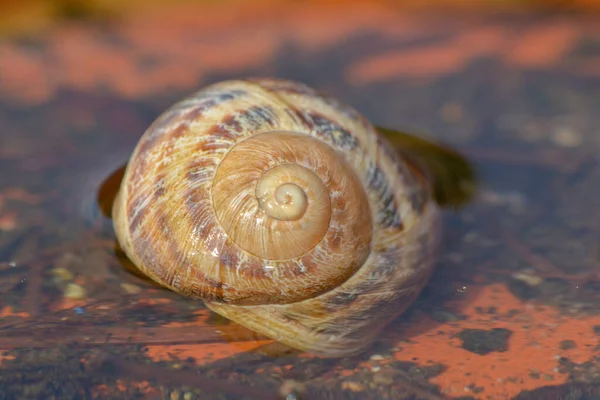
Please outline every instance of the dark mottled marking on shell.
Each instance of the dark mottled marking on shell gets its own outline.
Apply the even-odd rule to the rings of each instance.
[[[372,165],[368,170],[367,180],[370,189],[377,193],[380,199],[381,205],[377,218],[380,225],[385,228],[391,228],[402,229],[403,224],[399,214],[393,193],[388,180],[385,175],[377,165]]]
[[[239,256],[238,258],[239,249],[231,243],[226,243],[221,252],[219,260],[221,266],[228,268],[236,268],[239,262]]]
[[[332,142],[337,147],[347,150],[353,150],[357,148],[359,144],[355,136],[350,132],[324,116],[313,112],[305,112],[304,115],[311,123],[310,125],[317,135],[324,138],[328,141]]]
[[[147,132],[140,141],[138,148],[139,156],[143,158],[145,153],[155,146],[158,141],[167,133],[171,139],[179,137],[185,134],[189,126],[189,122],[198,118],[211,109],[221,105],[226,102],[248,94],[243,90],[228,90],[230,91],[205,92],[193,94],[184,100],[172,106],[154,121],[148,129]]]
[[[181,249],[171,236],[170,227],[170,219],[162,212],[158,210],[154,215],[155,220],[160,229],[157,230],[161,236],[161,241],[163,244],[161,251],[164,255],[166,251],[167,259],[175,263],[184,265],[188,264],[187,256]],[[168,285],[172,284],[175,278],[177,271],[169,268],[160,268],[162,275],[162,279],[164,279]],[[154,254],[151,259],[157,258]]]
[[[128,214],[130,219],[129,224],[129,228],[131,232],[135,232],[144,218],[147,213],[140,207],[145,200],[141,197],[137,197],[136,200],[130,203],[127,209]]]
[[[225,295],[223,285],[221,282],[218,282],[206,276],[201,270],[197,269],[193,269],[193,279],[197,282],[201,282],[201,285],[199,285],[200,293],[202,293],[202,298],[206,300],[220,302],[225,302]],[[207,291],[207,287],[211,287]]]
[[[181,120],[189,122],[190,121],[195,120],[202,116],[208,111],[234,99],[241,97],[247,94],[247,92],[243,90],[230,90],[226,91],[222,91],[203,93],[202,96],[192,95],[187,101],[193,102],[187,107],[187,111],[181,112]]]
[[[161,279],[167,276],[167,272],[162,268],[155,268],[153,267],[161,264],[155,252],[149,251],[155,247],[149,243],[154,243],[154,240],[150,240],[146,237],[140,236],[135,241],[133,244],[136,252],[144,263],[149,269],[153,270],[156,275]]]
[[[231,147],[231,143],[221,142],[216,142],[210,139],[205,141],[198,144],[197,149],[200,152],[212,152],[216,150],[222,150],[227,149]]]
[[[214,159],[210,158],[200,158],[191,161],[186,169],[187,173],[187,179],[191,182],[196,183],[203,182],[212,178],[215,172],[214,168],[215,164]]]
[[[405,157],[404,160],[408,173],[403,176],[416,186],[424,187],[427,186],[431,186],[421,166],[416,163],[409,157]],[[408,199],[413,209],[418,213],[422,213],[426,205],[431,198],[432,194],[431,190],[415,190],[407,194]]]
[[[245,110],[241,110],[228,115],[221,121],[208,130],[208,135],[217,136],[232,140],[246,131],[253,131],[266,125],[274,125],[276,121],[276,117],[273,110],[270,106],[253,106]]]
[[[290,107],[286,109],[287,114],[293,119],[297,122],[298,122],[304,125],[307,129],[311,129],[312,125],[312,122],[306,117],[302,111],[298,109],[291,106]]]
[[[164,173],[162,173],[157,175],[156,179],[155,190],[154,194],[156,198],[160,198],[164,195],[166,190],[165,185],[165,177]]]
[[[170,135],[170,139],[176,139],[185,135],[187,132],[189,128],[189,124],[187,122],[181,121],[176,127],[172,128]]]
[[[265,277],[267,273],[261,262],[258,258],[253,256],[249,256],[242,268],[243,271],[247,271],[252,277],[261,279]]]
[[[194,226],[195,236],[203,238],[206,242],[204,247],[211,248],[212,243],[216,238],[210,235],[216,225],[209,215],[212,211],[207,205],[202,206],[203,198],[194,194],[195,190],[190,190],[184,201],[186,207],[191,219],[195,220]]]
[[[394,298],[369,296],[368,300],[364,298],[364,295],[355,295],[348,293],[341,293],[336,296],[330,297],[324,307],[332,312],[338,311],[340,307],[360,307],[361,302],[368,301],[371,312],[369,316],[373,322],[372,329],[376,329],[376,325],[383,325],[387,323],[386,319],[379,319],[378,316],[386,316],[390,314],[399,315],[411,305],[419,292],[417,286],[411,287],[406,285],[406,290],[389,294]],[[364,339],[365,332],[359,330],[349,332],[343,324],[339,325],[330,324],[317,328],[317,332],[327,335],[341,335],[348,339],[353,339],[360,340]]]
[[[420,214],[424,211],[426,205],[430,199],[430,196],[427,195],[425,191],[419,190],[414,190],[406,194],[407,198],[412,207],[414,211]]]
[[[266,125],[274,125],[277,119],[273,109],[269,106],[253,106],[239,113],[237,117],[242,119],[247,127],[251,130],[257,129]]]
[[[207,286],[209,286],[214,289],[215,289],[214,295],[218,297],[217,298],[223,299],[223,284],[222,282],[218,282],[212,279],[205,276],[204,275],[202,280],[203,280]]]
[[[220,123],[218,123],[209,129],[207,133],[211,136],[214,136],[230,140],[234,140],[236,136],[240,134],[243,130],[241,124],[236,118],[235,114],[230,114],[225,117]],[[234,134],[230,132],[236,132]]]
[[[336,295],[329,297],[329,301],[324,306],[331,311],[339,310],[340,307],[347,307],[351,306],[356,299],[357,295],[353,293],[342,292],[338,292]]]

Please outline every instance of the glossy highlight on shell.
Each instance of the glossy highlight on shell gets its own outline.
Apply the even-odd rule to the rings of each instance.
[[[132,155],[112,211],[119,244],[139,270],[162,285],[184,295],[203,300],[210,309],[257,332],[295,348],[330,357],[346,356],[363,350],[383,328],[409,306],[429,279],[439,235],[439,210],[432,198],[430,183],[396,152],[355,109],[297,82],[273,79],[231,80],[209,85],[169,108],[144,133]]]

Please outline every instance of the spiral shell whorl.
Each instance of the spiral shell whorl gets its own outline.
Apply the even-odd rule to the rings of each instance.
[[[322,208],[327,207],[321,214],[326,214],[328,219],[330,214],[328,193],[326,188],[308,169],[295,165],[284,165],[275,167],[265,173],[258,182],[256,186],[256,196],[260,209],[265,212],[267,216],[277,220],[290,221],[297,220],[304,215],[308,206],[307,192],[310,187],[307,182],[312,181],[316,187],[318,202]],[[305,177],[302,187],[295,183],[291,183],[297,175]]]
[[[220,164],[214,179],[213,192],[213,203],[218,218],[225,231],[239,247],[263,260],[286,260],[308,255],[312,250],[324,252],[331,262],[341,262],[340,267],[353,263],[353,268],[359,267],[348,256],[358,248],[368,249],[370,231],[358,233],[371,223],[369,204],[358,178],[346,161],[325,143],[308,135],[289,132],[274,132],[256,135],[235,145]],[[288,187],[292,186],[306,198],[306,210],[292,218],[277,218],[268,215],[280,212],[273,209],[265,211],[265,197],[257,197],[257,191],[272,191],[272,201],[281,186]],[[318,269],[323,279],[333,279],[339,282],[340,269],[322,266]],[[337,232],[335,238],[326,236],[328,231],[333,232],[332,223],[345,226],[345,232]],[[335,198],[348,197],[355,200],[349,201],[337,200],[332,204],[330,196]],[[348,254],[341,254],[340,249],[347,250]],[[364,261],[366,253],[358,257]]]
[[[177,104],[162,115],[145,133],[132,157],[119,198],[122,206],[115,205],[116,223],[125,227],[118,230],[125,251],[141,270],[166,286],[186,295],[208,300],[237,304],[290,303],[313,297],[334,288],[354,274],[363,264],[370,252],[373,212],[357,171],[361,158],[344,157],[347,147],[357,148],[357,138],[347,133],[357,129],[354,120],[326,112],[327,105],[294,105],[266,86],[246,81],[234,81],[210,86]],[[256,195],[261,183],[273,172],[288,179],[279,183],[297,186],[306,197],[306,208],[298,218],[274,218],[265,211]],[[314,111],[315,115],[337,129],[324,131],[298,109]]]
[[[404,311],[421,291],[433,270],[435,252],[439,242],[440,213],[425,177],[405,162],[358,112],[301,84],[283,80],[261,79],[228,81],[207,87],[165,111],[143,135],[131,158],[112,213],[118,240],[128,257],[150,278],[186,296],[201,298],[209,308],[249,328],[292,346],[325,356],[352,355],[366,346],[386,324]]]

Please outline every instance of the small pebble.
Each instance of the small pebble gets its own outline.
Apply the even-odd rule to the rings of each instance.
[[[285,380],[282,384],[279,389],[279,394],[290,400],[294,399],[298,399],[298,396],[305,392],[306,388],[304,384],[300,382],[293,380]]]
[[[53,276],[54,275],[58,278],[63,281],[70,281],[74,279],[74,275],[71,271],[67,269],[62,267],[60,267],[52,269]]]
[[[513,278],[523,282],[530,286],[536,286],[540,285],[543,281],[543,277],[542,279],[541,277],[518,272],[513,274],[512,275]]]
[[[66,287],[64,293],[64,297],[67,298],[74,300],[83,299],[86,297],[86,292],[85,288],[78,284],[73,283],[69,283]]]
[[[126,283],[121,283],[121,288],[129,294],[137,294],[141,292],[141,288],[138,286],[134,284]]]
[[[366,388],[363,384],[353,381],[345,381],[343,382],[342,382],[341,386],[343,390],[348,390],[354,392],[361,392],[365,390]]]

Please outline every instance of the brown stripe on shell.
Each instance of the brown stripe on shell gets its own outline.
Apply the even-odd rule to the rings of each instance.
[[[150,126],[139,142],[137,149],[138,156],[143,157],[145,153],[154,147],[160,138],[167,136],[171,139],[177,138],[182,136],[187,132],[190,122],[198,119],[205,115],[208,111],[222,105],[227,102],[248,94],[243,90],[221,90],[223,91],[209,92],[200,91],[177,103],[171,107],[158,117]]]
[[[231,114],[225,117],[221,122],[216,124],[212,127],[208,129],[207,134],[212,137],[217,137],[229,140],[234,140],[237,136],[241,134],[243,130],[235,115]]]
[[[187,122],[182,121],[176,126],[171,130],[168,139],[170,140],[174,140],[184,136],[188,131],[189,129],[189,122],[185,121]]]
[[[221,276],[216,280],[207,275],[198,266],[194,267],[186,252],[175,245],[175,242],[168,232],[163,232],[163,243],[168,242],[170,245],[168,249],[169,259],[172,265],[191,266],[190,270],[192,282],[198,283],[193,288],[186,284],[177,288],[188,295],[214,301],[227,301],[228,293],[222,281]],[[194,236],[204,238],[203,248],[212,249],[216,248],[221,249],[226,248],[226,240],[221,234],[214,220],[210,204],[207,200],[207,194],[200,190],[188,189],[185,199],[185,204],[188,210],[189,218],[195,221],[202,221],[191,228],[195,230]],[[183,271],[173,269],[174,274],[171,278],[171,282],[175,285],[175,281],[183,278],[190,279],[190,277],[182,276]],[[234,290],[232,287],[229,291]]]
[[[292,105],[290,104],[286,109],[286,113],[295,121],[302,126],[309,130],[311,129],[312,125],[312,121],[307,118],[302,111],[296,108]]]
[[[194,277],[198,282],[202,282],[202,287],[201,292],[207,294],[203,297],[213,301],[223,302],[226,301],[226,296],[223,283],[214,280],[206,276],[201,270],[196,268],[193,273]]]
[[[202,157],[203,158],[194,159],[190,161],[186,169],[186,176],[189,181],[193,183],[199,184],[201,182],[205,182],[209,180],[213,177],[215,171],[216,161],[214,158]]]
[[[210,136],[221,137],[226,139],[233,140],[245,133],[252,132],[258,132],[259,127],[264,129],[267,125],[273,127],[278,122],[277,117],[272,107],[265,105],[252,106],[247,109],[233,111],[212,127],[208,129],[207,134]]]
[[[154,229],[154,232],[156,232],[161,236],[160,241],[162,243],[160,257],[167,260],[167,265],[173,266],[176,265],[187,265],[188,261],[185,253],[178,244],[177,241],[172,240],[170,231],[171,229],[172,219],[166,214],[167,210],[156,208],[153,213],[153,218],[159,229]],[[177,269],[172,267],[170,268],[163,268],[163,278],[168,285],[172,284],[175,277],[178,273]]]
[[[258,258],[246,253],[246,258],[244,262],[240,267],[240,271],[245,275],[255,279],[261,279],[266,277],[266,272],[263,265],[262,260],[258,259]],[[240,249],[236,246],[235,247],[236,249]]]
[[[151,271],[151,274],[162,283],[167,286],[172,285],[173,280],[176,276],[176,270],[173,268],[162,268],[156,266],[171,265],[176,265],[183,260],[180,257],[180,251],[173,242],[168,237],[168,232],[164,231],[168,224],[168,220],[164,214],[156,208],[153,208],[151,214],[145,213],[145,215],[152,215],[152,221],[161,228],[153,230],[161,237],[147,237],[144,235],[137,235],[136,240],[131,243],[138,257],[143,261],[143,265],[146,270]],[[162,247],[159,253],[154,245],[158,239],[167,245]]]
[[[196,146],[197,151],[201,153],[208,153],[213,152],[217,150],[225,150],[231,147],[231,143],[227,142],[217,142],[212,138],[208,138],[203,141]]]
[[[155,189],[154,193],[155,199],[158,199],[164,195],[166,190],[165,185],[165,176],[164,172],[162,173],[158,173],[156,177]]]
[[[216,226],[216,221],[212,214],[213,214],[212,206],[209,199],[209,194],[206,192],[193,187],[185,189],[184,199],[185,205],[188,211],[188,217],[197,223],[193,226],[198,230],[198,235],[203,238],[208,238],[210,231]]]

